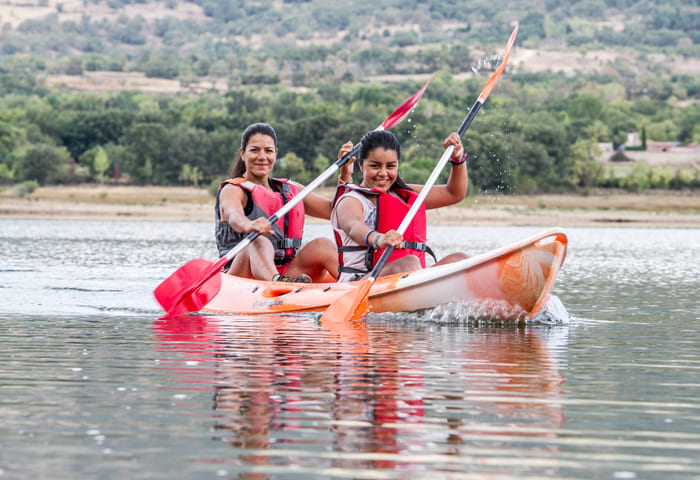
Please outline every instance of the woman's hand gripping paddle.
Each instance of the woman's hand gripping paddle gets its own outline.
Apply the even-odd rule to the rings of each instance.
[[[370,290],[393,251],[394,247],[387,247],[368,277],[360,282],[358,287],[344,294],[330,304],[328,308],[319,320],[321,323],[346,322],[360,317],[365,314],[368,308],[368,296]],[[507,44],[502,62],[489,79],[476,101],[471,108],[458,130],[458,134],[462,137],[465,133],[501,75],[503,71],[516,37],[519,25],[516,25]],[[453,152],[454,146],[450,145],[443,154],[420,193],[404,218],[397,231],[403,235],[421,205]]]
[[[168,314],[181,314],[198,311],[212,299],[219,292],[221,285],[221,280],[218,274],[229,261],[259,236],[259,232],[252,232],[243,240],[216,262],[212,262],[202,259],[194,259],[183,265],[161,283],[154,291],[154,295],[157,301]],[[270,223],[274,224],[346,163],[359,152],[360,142],[349,153],[330,166],[313,181],[274,214],[267,219]],[[397,109],[379,126],[374,130],[388,130],[402,121],[415,106],[422,96],[433,76],[424,85]]]

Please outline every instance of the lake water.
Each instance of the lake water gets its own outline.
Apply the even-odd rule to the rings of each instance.
[[[215,256],[211,224],[176,223],[33,221],[0,220],[0,479],[166,479],[235,478],[258,479],[384,479],[563,478],[638,479],[700,478],[700,229],[568,228],[569,254],[558,279],[549,315],[529,324],[476,320],[456,304],[426,312],[371,316],[360,323],[368,342],[324,330],[313,315],[274,317],[198,316],[165,319],[152,297],[153,288],[188,259]],[[516,241],[546,228],[430,227],[430,240],[439,255],[458,250],[476,254]],[[324,225],[309,225],[308,236],[328,234]]]

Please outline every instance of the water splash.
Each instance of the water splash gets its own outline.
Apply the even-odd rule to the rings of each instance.
[[[371,318],[381,320],[399,320],[403,322],[430,323],[442,325],[495,325],[516,324],[527,321],[527,317],[524,312],[516,311],[511,307],[500,302],[482,302],[456,302],[440,305],[434,308],[409,313],[403,312],[391,313],[371,314]],[[503,318],[516,318],[511,320],[503,320]]]
[[[552,325],[564,325],[569,324],[575,319],[566,309],[560,299],[556,296],[552,295],[543,308],[530,322],[534,323]]]
[[[525,312],[514,311],[513,308],[501,302],[457,302],[440,305],[434,308],[411,313],[399,312],[371,313],[369,317],[370,320],[412,322],[423,324],[429,323],[443,325],[498,326],[525,323],[544,325],[566,325],[571,323],[574,318],[566,309],[559,298],[552,295],[541,311],[534,318],[529,319]],[[516,318],[508,320],[502,318]]]

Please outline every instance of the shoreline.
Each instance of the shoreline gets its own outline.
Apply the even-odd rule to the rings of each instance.
[[[587,196],[574,194],[522,195],[483,195],[468,197],[458,205],[428,211],[428,223],[432,225],[517,226],[687,228],[700,228],[700,195],[694,192],[652,192],[639,194],[622,192],[596,191]],[[13,197],[10,189],[0,192],[0,219],[75,220],[212,222],[214,200],[205,189],[190,187],[152,187],[97,185],[39,187],[34,193],[23,198]],[[325,188],[317,192],[329,198],[333,193],[333,189]],[[307,217],[308,223],[323,223],[322,220]]]

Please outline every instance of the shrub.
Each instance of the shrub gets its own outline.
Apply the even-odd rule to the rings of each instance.
[[[26,181],[15,186],[13,193],[14,197],[23,198],[27,195],[32,194],[36,189],[39,185],[34,181]]]
[[[609,159],[609,161],[614,162],[628,162],[633,161],[627,156],[626,156],[624,152],[620,150],[617,150]]]

